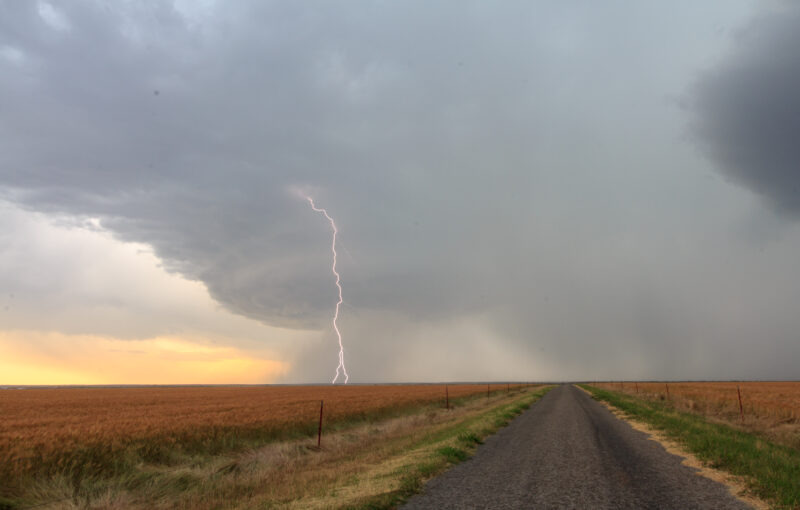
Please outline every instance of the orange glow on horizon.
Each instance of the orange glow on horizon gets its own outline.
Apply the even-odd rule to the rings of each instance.
[[[115,338],[87,335],[68,335],[63,333],[22,330],[0,331],[0,385],[150,384],[260,384],[272,382],[289,370],[290,364],[281,360],[265,359],[233,347],[212,345],[179,336],[159,337],[140,340],[123,340]]]

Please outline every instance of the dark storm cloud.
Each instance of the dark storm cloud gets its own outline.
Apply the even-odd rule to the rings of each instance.
[[[97,216],[121,238],[151,243],[171,268],[206,282],[214,296],[235,311],[273,323],[298,326],[320,325],[334,292],[329,283],[326,222],[286,190],[292,186],[310,186],[342,227],[342,240],[371,284],[348,294],[355,306],[402,307],[420,316],[437,316],[477,304],[466,286],[480,285],[481,274],[466,283],[461,275],[488,251],[486,242],[470,250],[468,239],[488,223],[506,222],[502,208],[493,207],[496,194],[509,196],[520,177],[497,165],[491,155],[541,129],[520,113],[536,105],[507,105],[504,93],[531,101],[535,92],[545,93],[536,59],[494,64],[489,55],[516,52],[510,41],[488,42],[471,37],[482,18],[476,3],[448,13],[460,22],[441,37],[441,24],[409,6],[366,9],[268,3],[215,10],[216,23],[202,29],[193,27],[165,2],[153,9],[129,7],[108,11],[93,3],[78,3],[64,14],[70,28],[54,31],[30,2],[9,3],[3,41],[26,57],[0,86],[4,97],[14,97],[1,124],[6,141],[1,174],[8,196],[35,209]],[[409,48],[405,26],[415,29],[415,48]],[[464,247],[462,255],[452,260],[454,246]],[[486,147],[480,151],[470,144],[479,138]],[[511,108],[520,110],[518,118],[508,118]],[[495,85],[493,73],[504,77]]]
[[[713,326],[748,300],[723,285],[780,287],[788,302],[796,293],[782,271],[754,283],[740,267],[756,263],[744,255],[727,267],[717,262],[742,248],[721,233],[712,243],[708,232],[726,231],[707,211],[737,209],[718,187],[698,179],[699,158],[676,143],[683,122],[664,99],[683,90],[696,64],[693,54],[713,51],[717,24],[739,20],[743,2],[666,4],[523,2],[458,2],[446,3],[219,2],[206,9],[191,1],[183,11],[166,2],[115,4],[111,10],[91,1],[59,4],[64,26],[52,26],[33,1],[3,2],[0,20],[0,194],[17,205],[46,213],[96,217],[120,239],[150,244],[169,269],[206,283],[213,297],[229,310],[273,325],[328,328],[336,291],[330,271],[330,231],[327,222],[288,190],[305,187],[340,225],[339,267],[345,291],[341,322],[354,380],[529,377],[531,369],[545,377],[605,377],[617,370],[648,377],[723,376],[728,368],[707,357],[693,373],[685,355],[743,337],[736,329]],[[297,361],[293,380],[317,380],[335,358],[334,343],[323,349],[309,345],[306,359]],[[771,336],[783,343],[800,325],[786,316]],[[751,306],[743,319],[765,312],[765,306]],[[774,268],[793,264],[776,255]],[[704,315],[710,301],[721,308]],[[792,359],[791,345],[780,358]]]
[[[800,92],[800,8],[796,2],[788,2],[761,16],[736,33],[732,52],[718,64],[703,75],[694,92],[692,103],[696,118],[695,131],[708,153],[726,177],[762,196],[779,212],[795,219],[800,217]]]

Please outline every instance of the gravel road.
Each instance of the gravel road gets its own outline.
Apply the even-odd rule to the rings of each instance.
[[[411,498],[403,509],[650,509],[747,509],[751,507],[733,497],[723,485],[696,474],[694,470],[681,464],[681,458],[666,452],[663,447],[615,416],[575,386],[563,385],[555,388],[528,410],[478,448],[473,458],[458,465],[426,484],[424,492]]]

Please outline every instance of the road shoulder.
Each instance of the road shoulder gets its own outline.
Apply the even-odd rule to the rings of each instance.
[[[741,478],[726,472],[714,468],[704,463],[699,459],[676,442],[670,439],[666,435],[643,422],[633,418],[614,406],[600,399],[595,399],[590,392],[578,385],[574,385],[606,408],[619,419],[627,423],[634,429],[647,434],[649,439],[658,443],[669,453],[682,458],[682,464],[696,471],[697,476],[702,476],[726,486],[734,497],[757,510],[767,510],[771,508],[769,504],[751,494],[746,487]]]

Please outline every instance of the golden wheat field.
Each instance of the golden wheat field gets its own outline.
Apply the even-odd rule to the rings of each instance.
[[[594,383],[594,386],[639,396],[645,398],[671,401],[677,408],[698,413],[708,417],[764,432],[793,446],[800,446],[800,382],[746,382],[616,382]],[[739,404],[739,395],[741,395],[741,410]]]
[[[433,402],[445,403],[445,385],[361,385],[355,386],[200,387],[78,388],[0,390],[0,454],[6,472],[35,470],[50,463],[53,469],[66,468],[75,458],[75,452],[93,452],[90,459],[81,454],[81,462],[108,458],[135,445],[140,456],[158,456],[168,447],[202,451],[228,448],[248,439],[260,440],[315,433],[319,417],[320,401],[324,401],[324,419],[326,425],[392,414],[406,408]],[[446,387],[451,399],[487,392],[487,385],[459,384]],[[491,386],[491,391],[506,391],[507,385]]]
[[[662,397],[666,398],[669,391],[669,397],[681,401],[690,401],[729,408],[739,413],[738,401],[740,392],[744,413],[751,415],[769,416],[784,420],[797,420],[800,416],[800,382],[634,382],[624,382],[620,383],[601,383],[596,386],[617,390],[622,389],[629,393],[638,393],[643,396]]]

